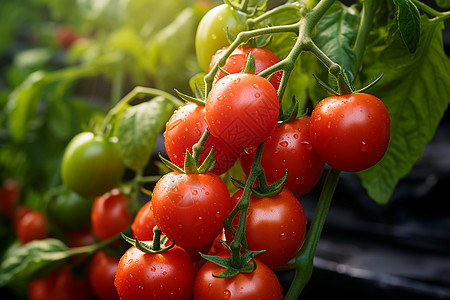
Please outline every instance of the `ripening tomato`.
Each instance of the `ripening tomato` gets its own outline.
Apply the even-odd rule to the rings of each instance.
[[[286,264],[296,253],[302,244],[306,231],[306,220],[304,211],[301,204],[289,189],[285,187],[279,194],[271,197],[256,198],[252,196],[250,198],[250,204],[247,212],[246,227],[246,238],[248,246],[250,250],[268,250],[256,257],[272,269]],[[243,192],[242,188],[236,192],[232,197],[233,206],[237,204]],[[238,221],[237,216],[233,221],[233,226],[237,229]],[[229,232],[226,234],[231,237]]]
[[[94,234],[101,240],[106,240],[113,237],[126,229],[129,225],[131,221],[131,217],[130,212],[127,206],[127,202],[130,201],[130,197],[121,193],[120,189],[113,189],[108,193],[96,198],[92,207],[91,216],[91,221]]]
[[[264,48],[236,48],[233,52],[228,58],[225,64],[222,69],[231,74],[234,73],[239,73],[243,71],[250,51],[255,61],[255,74],[258,74],[268,68],[280,61],[278,57],[269,50]],[[223,56],[225,51],[230,47],[228,46],[216,52],[212,58],[209,67],[209,71],[213,68],[217,61]],[[270,82],[277,90],[279,86],[281,81],[282,71],[278,71],[271,76]],[[225,74],[219,70],[216,74],[214,80],[217,81],[225,76]]]
[[[169,157],[172,162],[180,167],[184,167],[184,161],[187,148],[192,154],[192,148],[199,140],[207,127],[205,120],[205,112],[204,107],[193,103],[189,103],[175,111],[166,125],[166,129],[164,133],[166,150]],[[238,156],[228,144],[219,137],[215,137],[210,135],[205,143],[204,148],[199,160],[201,165],[213,146],[213,152],[216,162],[214,167],[211,172],[219,175],[224,173],[232,167],[237,160]]]
[[[90,262],[89,267],[89,281],[92,288],[97,297],[102,300],[110,300],[119,299],[114,283],[116,273],[119,261],[119,258],[109,256],[103,251],[98,251],[94,256]]]
[[[265,143],[261,160],[261,165],[265,171],[265,175],[268,181],[274,182],[283,177],[287,170],[288,176],[285,183],[288,188],[298,197],[307,193],[316,185],[320,178],[324,168],[324,161],[318,154],[313,147],[310,137],[310,119],[307,115],[295,120],[281,124],[279,128],[275,129],[268,138]],[[244,171],[248,176],[256,151],[256,147],[249,147],[240,155],[240,161]]]
[[[19,193],[20,189],[17,181],[10,179],[3,181],[3,183],[0,187],[0,213],[5,217],[9,219],[13,217],[15,207],[19,199]]]
[[[282,299],[282,290],[281,286],[272,270],[257,258],[255,259],[257,266],[256,270],[250,273],[242,273],[230,278],[219,278],[214,276],[226,270],[224,268],[208,261],[202,266],[197,275],[194,284],[194,300],[228,299],[231,300],[247,300],[251,299],[270,300],[277,300]],[[225,257],[230,255],[223,252],[217,256]]]
[[[119,155],[116,138],[107,138],[95,135],[91,132],[82,132],[74,137],[67,146],[62,161],[62,180],[66,187],[85,197],[97,197],[117,186],[121,179],[125,169],[124,165]]]
[[[28,299],[31,300],[89,300],[95,298],[91,288],[89,282],[86,278],[74,276],[68,266],[64,266],[60,269],[58,269],[47,276],[43,278],[32,280],[29,285],[28,292]]]
[[[205,108],[205,116],[209,131],[214,136],[219,137],[225,141],[239,153],[243,151],[243,147],[253,146],[258,144],[265,140],[277,126],[279,110],[279,102],[277,92],[270,82],[263,78],[252,74],[238,73],[228,75],[224,77],[213,86],[208,96]]]
[[[216,175],[212,173],[196,174],[185,174],[177,172],[172,172],[163,176],[157,183],[153,191],[152,203],[154,215],[158,225],[162,232],[170,239],[176,241],[177,245],[188,248],[201,247],[211,243],[221,231],[223,227],[223,222],[231,210],[230,196],[227,188],[223,181]]]
[[[208,11],[203,17],[198,26],[195,39],[195,43],[197,59],[202,69],[206,71],[210,62],[211,58],[217,50],[229,45],[226,30],[228,30],[232,35],[236,36],[237,34],[245,29],[245,16],[241,16],[230,6],[226,4],[222,4]]]
[[[177,246],[165,251],[158,253],[147,253],[143,252],[134,246],[131,246],[122,257],[119,262],[114,283],[121,300],[152,299],[161,299],[188,300],[191,298],[194,278],[194,270],[192,262],[188,254],[181,248]]]
[[[16,234],[19,240],[24,244],[29,242],[35,240],[45,239],[48,235],[47,223],[45,217],[45,216],[42,212],[34,210],[24,211],[24,214],[17,221],[16,226]]]
[[[312,112],[311,119],[310,135],[314,147],[319,154],[328,165],[338,170],[350,172],[355,172],[364,170],[376,164],[384,155],[387,149],[390,138],[390,119],[387,107],[383,103],[380,99],[372,95],[364,93],[356,93],[340,96],[334,96],[328,97],[319,102]]]

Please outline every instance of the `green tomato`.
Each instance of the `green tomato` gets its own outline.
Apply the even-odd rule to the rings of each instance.
[[[82,132],[74,137],[68,145],[65,151],[62,162],[62,180],[66,187],[85,197],[94,197],[99,196],[110,190],[118,185],[122,177],[125,168],[118,151],[117,146],[117,139],[113,138],[107,138],[95,135],[91,132]]]
[[[55,198],[52,201],[49,206],[50,215],[53,221],[58,225],[65,229],[83,229],[89,227],[90,225],[91,208],[92,208],[94,201],[91,199],[85,198],[70,190],[66,190]]]
[[[207,71],[212,57],[218,50],[229,45],[230,44],[227,38],[227,28],[230,33],[235,36],[241,31],[245,30],[245,15],[236,11],[231,7],[226,4],[222,4],[212,9],[206,13],[200,22],[197,29],[195,41],[197,59],[201,67],[205,71]]]

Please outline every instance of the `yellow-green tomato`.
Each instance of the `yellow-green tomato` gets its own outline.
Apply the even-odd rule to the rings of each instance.
[[[236,12],[233,8],[226,4],[222,4],[208,11],[201,20],[197,29],[195,41],[197,59],[202,69],[206,72],[209,66],[211,58],[216,52],[218,50],[230,44],[227,38],[227,28],[230,33],[235,36],[241,31],[245,30],[245,15],[240,16],[238,15],[243,13]]]
[[[118,185],[122,177],[125,168],[118,151],[117,146],[117,139],[94,135],[92,132],[82,132],[74,137],[67,146],[62,161],[62,180],[66,187],[85,197],[94,197],[99,196],[110,190]]]

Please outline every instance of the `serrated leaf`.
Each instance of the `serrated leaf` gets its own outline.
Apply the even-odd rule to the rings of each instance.
[[[417,50],[412,54],[404,47],[403,42],[398,35],[392,37],[389,44],[380,50],[373,48],[371,53],[366,54],[367,59],[365,67],[360,76],[368,81],[384,73],[383,79],[378,84],[371,88],[370,92],[382,100],[388,107],[391,120],[391,139],[387,152],[382,160],[375,166],[358,174],[370,197],[380,204],[384,204],[388,202],[393,191],[399,180],[408,174],[421,155],[425,146],[431,139],[450,101],[450,72],[450,60],[446,55],[443,49],[442,31],[444,27],[442,23],[430,21],[426,16],[422,16],[422,34]]]
[[[52,239],[39,240],[30,242],[16,249],[17,250],[8,254],[3,260],[0,266],[0,286],[4,286],[14,281],[30,279],[35,274],[41,272],[45,269],[50,269],[72,255],[68,252],[69,248],[61,241],[57,239]]]
[[[156,97],[151,100],[131,107],[124,112],[120,119],[116,134],[119,140],[118,147],[119,153],[125,165],[134,170],[139,170],[146,166],[153,152],[155,146],[158,133],[164,129],[165,124],[173,112],[174,106],[171,102],[161,97]]]
[[[414,53],[416,50],[419,42],[421,29],[420,14],[417,8],[413,2],[409,0],[393,0],[395,5],[398,7],[398,28],[402,38],[410,53]]]

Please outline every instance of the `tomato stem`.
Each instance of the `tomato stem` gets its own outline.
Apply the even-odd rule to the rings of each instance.
[[[295,275],[285,299],[290,300],[298,299],[299,296],[304,287],[308,282],[312,274],[314,256],[328,212],[340,175],[340,171],[332,168],[329,171],[322,189],[318,204],[304,243],[299,251],[293,259],[293,264],[296,269]]]

